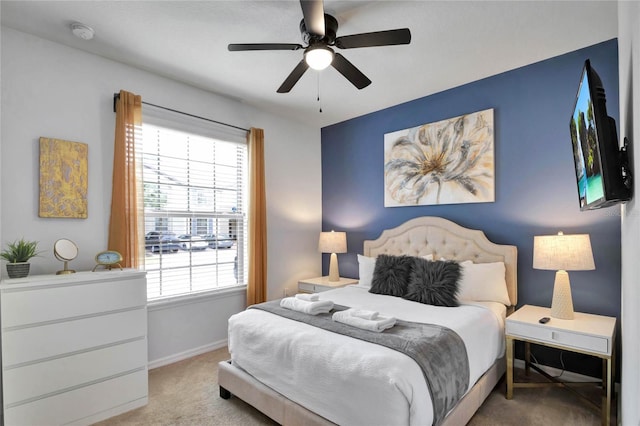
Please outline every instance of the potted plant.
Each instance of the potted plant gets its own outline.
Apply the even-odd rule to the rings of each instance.
[[[28,276],[30,267],[29,259],[38,255],[37,247],[38,243],[37,241],[27,241],[23,238],[21,239],[7,244],[7,248],[0,253],[0,257],[1,257],[8,261],[6,266],[8,274],[10,278],[20,278]]]

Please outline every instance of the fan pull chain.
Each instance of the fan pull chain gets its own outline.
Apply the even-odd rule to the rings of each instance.
[[[322,113],[322,105],[320,101],[320,73],[318,70],[317,75],[317,101],[319,105],[319,113]]]

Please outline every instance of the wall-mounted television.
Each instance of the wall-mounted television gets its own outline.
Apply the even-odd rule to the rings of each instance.
[[[590,61],[586,59],[582,72],[573,112],[570,122],[570,132],[573,150],[577,186],[578,190],[580,211],[607,207],[630,200],[631,192],[631,176],[628,169],[626,143],[621,149],[619,146],[615,120],[607,115],[605,92],[601,79],[591,66]]]

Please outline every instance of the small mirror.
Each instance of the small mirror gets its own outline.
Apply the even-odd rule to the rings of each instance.
[[[75,273],[75,271],[68,268],[68,262],[76,258],[78,254],[78,248],[74,242],[68,239],[58,239],[54,244],[54,256],[59,260],[64,262],[64,266],[63,270],[55,272],[58,274],[66,274]]]

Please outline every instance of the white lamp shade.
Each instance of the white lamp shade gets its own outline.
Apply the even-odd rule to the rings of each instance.
[[[533,265],[533,269],[552,270],[578,271],[587,270],[595,270],[595,265],[589,235],[587,234],[581,234],[565,235],[560,233],[556,235],[534,236]]]
[[[328,232],[321,232],[320,235],[318,247],[318,250],[323,253],[346,253],[347,251],[346,232],[339,232],[332,231]]]
[[[328,47],[324,46],[319,46],[317,47],[309,48],[305,53],[305,60],[308,65],[313,69],[318,70],[322,70],[326,68],[331,64],[333,60],[334,54],[333,50]]]

